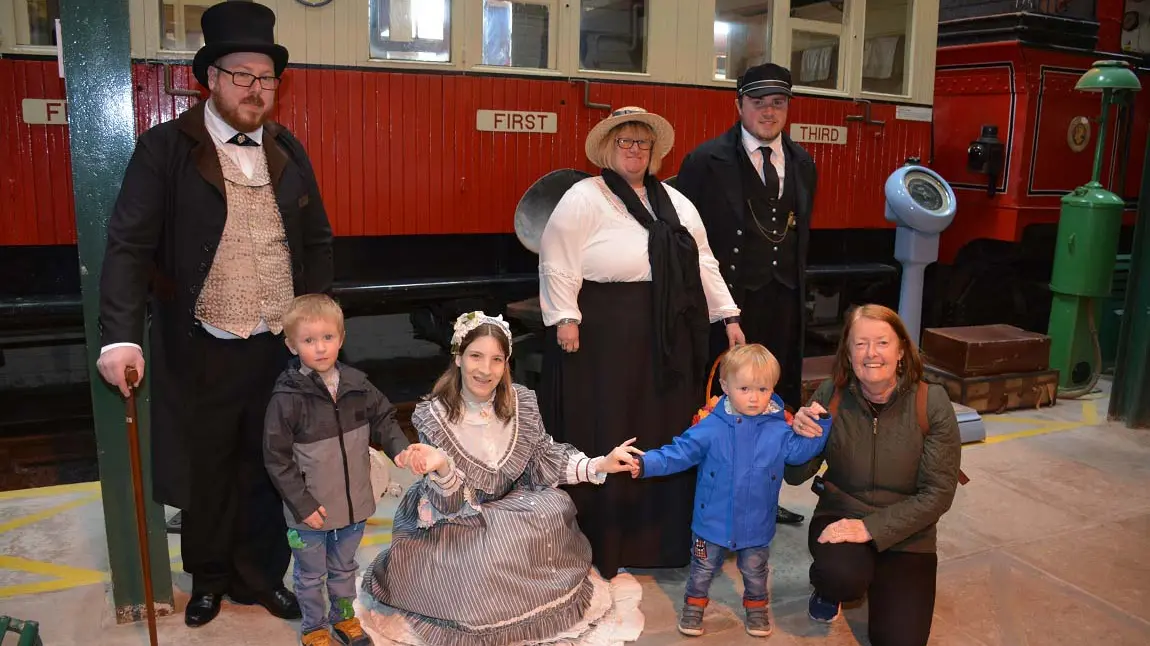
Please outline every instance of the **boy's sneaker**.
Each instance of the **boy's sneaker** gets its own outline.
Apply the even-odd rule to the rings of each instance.
[[[759,607],[757,608],[746,608],[746,616],[745,627],[748,634],[755,637],[766,637],[770,635],[772,630],[770,625],[767,607]]]
[[[812,620],[825,623],[829,623],[839,616],[840,604],[828,601],[818,596],[817,592],[813,592],[809,598],[808,609],[808,615]]]
[[[354,617],[334,624],[333,630],[338,641],[345,646],[371,646],[372,642],[363,629],[358,619]]]
[[[301,642],[302,646],[338,646],[337,642],[333,640],[328,629],[326,627],[306,633],[301,636]]]
[[[686,603],[683,608],[681,616],[678,625],[679,632],[685,635],[692,636],[699,636],[704,633],[703,624],[703,616],[705,607],[703,606]]]

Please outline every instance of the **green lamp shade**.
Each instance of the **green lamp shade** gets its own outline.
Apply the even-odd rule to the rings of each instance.
[[[1102,60],[1094,62],[1091,69],[1086,72],[1078,81],[1075,87],[1076,90],[1092,92],[1098,92],[1106,90],[1137,91],[1141,90],[1141,85],[1136,75],[1129,64],[1123,61]]]

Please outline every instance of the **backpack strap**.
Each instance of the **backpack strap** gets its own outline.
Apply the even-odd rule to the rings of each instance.
[[[929,433],[930,427],[929,419],[927,410],[928,390],[928,384],[924,381],[920,381],[916,393],[916,415],[919,427],[924,437]],[[960,468],[958,478],[959,485],[966,485],[969,481],[968,477]]]
[[[833,389],[832,396],[827,409],[827,412],[833,417],[837,416],[838,410],[841,400],[841,392],[836,385]]]

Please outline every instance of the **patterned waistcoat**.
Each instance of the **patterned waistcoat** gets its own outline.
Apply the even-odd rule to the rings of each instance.
[[[282,318],[294,296],[290,257],[280,212],[277,206],[265,157],[261,155],[252,177],[248,178],[243,172],[224,152],[217,149],[226,187],[227,216],[222,236],[211,267],[196,305],[196,317],[211,325],[246,339],[261,320],[265,321],[272,332],[278,334],[282,329]]]

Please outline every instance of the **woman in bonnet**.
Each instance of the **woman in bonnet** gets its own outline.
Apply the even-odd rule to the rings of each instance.
[[[364,576],[363,588],[372,598],[361,618],[376,642],[437,646],[495,646],[551,641],[561,637],[574,642],[587,637],[600,645],[636,639],[643,626],[637,603],[642,593],[634,579],[609,584],[591,571],[591,547],[576,524],[573,501],[558,485],[604,482],[607,474],[628,470],[637,451],[626,441],[602,457],[590,458],[571,445],[555,443],[543,428],[534,392],[512,382],[507,363],[511,353],[511,332],[503,319],[472,311],[456,320],[451,346],[455,359],[435,385],[430,396],[416,407],[412,420],[424,446],[412,453],[412,470],[428,474],[407,491],[395,515],[391,546],[380,553]]]
[[[558,441],[574,443],[593,453],[605,451],[637,434],[639,446],[663,446],[688,427],[702,402],[709,349],[709,323],[724,320],[730,344],[744,342],[736,306],[722,278],[697,210],[682,194],[655,178],[661,163],[674,143],[674,131],[666,119],[639,108],[626,106],[592,128],[585,142],[586,157],[601,170],[601,176],[583,179],[568,190],[549,217],[540,244],[540,305],[548,333],[540,394],[544,420]],[[693,470],[658,481],[614,479],[598,489],[572,489],[580,526],[590,539],[600,575],[611,579],[620,567],[683,567],[689,562],[695,476]]]

